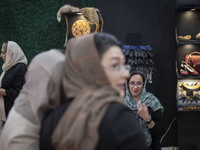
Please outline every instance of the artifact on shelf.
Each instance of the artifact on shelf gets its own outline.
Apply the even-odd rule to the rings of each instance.
[[[200,33],[198,33],[195,38],[198,40],[200,40]]]
[[[178,40],[183,41],[189,41],[191,39],[191,35],[186,35],[184,36],[178,36]]]
[[[181,64],[180,73],[182,75],[189,75],[188,71],[187,70],[184,66],[185,65]]]
[[[188,74],[196,76],[200,74],[192,67],[186,62],[184,61],[182,61],[181,65],[180,74],[185,75],[187,75],[187,71],[188,73]]]
[[[178,80],[177,87],[177,102],[178,110],[180,111],[197,110],[199,111],[200,109],[200,82],[199,80],[189,79],[181,79],[183,80]]]
[[[68,4],[66,4],[59,9],[57,13],[57,19],[59,23],[61,21],[61,17],[64,16],[66,24],[66,33],[65,46],[67,43],[68,39],[74,37],[76,38],[84,35],[89,34],[93,32],[102,32],[103,28],[103,19],[98,9],[93,7],[88,7],[80,8],[72,6]]]
[[[193,52],[185,56],[185,61],[187,64],[187,66],[190,66],[194,69],[199,73],[200,73],[200,52],[196,51]]]
[[[126,60],[126,62],[125,63],[130,65],[131,67],[131,71],[136,70],[138,70],[143,71],[147,78],[147,82],[149,83],[152,83],[152,75],[155,70],[154,68],[154,64],[153,59],[152,61],[153,56],[150,51],[152,50],[151,46],[149,45],[136,45],[138,46],[130,45],[123,45],[122,48],[122,50],[125,56]]]

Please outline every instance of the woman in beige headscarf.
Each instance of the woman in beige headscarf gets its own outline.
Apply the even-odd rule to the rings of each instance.
[[[64,56],[62,52],[58,50],[53,49],[48,51],[41,53],[34,57],[29,66],[25,78],[25,83],[21,91],[14,104],[14,106],[11,110],[6,123],[2,132],[0,140],[0,150],[39,150],[39,137],[40,123],[44,115],[48,110],[53,108],[59,105],[60,93],[59,95],[60,87],[60,81],[63,68]]]
[[[141,130],[135,116],[127,106],[123,105],[123,97],[125,94],[125,84],[128,77],[129,77],[128,66],[124,64],[125,59],[121,49],[119,41],[113,35],[102,33],[98,33],[80,37],[80,38],[70,40],[66,50],[66,57],[64,65],[64,73],[62,77],[62,89],[65,96],[60,99],[65,102],[65,103],[47,115],[43,121],[41,131],[40,150],[118,150],[146,150],[147,148],[143,132]]]
[[[3,43],[1,51],[1,58],[3,59],[4,63],[2,67],[3,71],[0,77],[0,102],[1,128],[3,124],[3,122],[5,122],[9,112],[14,103],[15,98],[17,97],[25,81],[24,79],[25,73],[27,69],[27,59],[24,54],[22,50],[18,44],[12,41],[8,41],[8,42]]]

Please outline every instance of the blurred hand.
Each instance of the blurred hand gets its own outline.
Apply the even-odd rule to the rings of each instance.
[[[151,118],[149,114],[148,109],[145,104],[142,104],[140,100],[137,102],[138,114],[145,122],[146,122],[150,120]]]
[[[6,96],[5,89],[1,88],[0,89],[0,96]]]

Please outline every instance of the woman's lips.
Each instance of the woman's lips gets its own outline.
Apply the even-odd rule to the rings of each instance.
[[[121,91],[123,91],[125,90],[125,84],[121,84],[119,85],[118,86]]]
[[[132,90],[133,93],[138,93],[139,90]]]

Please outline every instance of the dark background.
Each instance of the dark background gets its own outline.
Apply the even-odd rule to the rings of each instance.
[[[82,7],[91,6],[98,8],[101,12],[104,22],[104,27],[103,31],[111,33],[117,36],[117,38],[123,42],[123,44],[138,45],[150,45],[152,48],[153,60],[155,64],[154,67],[156,71],[153,75],[153,83],[147,86],[148,90],[153,93],[158,97],[165,109],[164,120],[165,129],[166,133],[162,140],[162,146],[176,146],[185,145],[182,143],[196,144],[198,140],[197,134],[199,131],[195,122],[200,122],[197,118],[198,114],[194,112],[189,113],[185,112],[181,113],[177,112],[176,99],[176,87],[177,83],[176,68],[176,62],[177,54],[182,52],[177,48],[175,26],[176,28],[176,7],[183,4],[194,5],[199,2],[196,0],[177,0],[177,4],[175,0],[94,0],[16,0],[0,0],[0,42],[2,43],[7,40],[12,40],[18,43],[22,48],[30,62],[34,56],[40,52],[53,48],[63,48],[65,37],[66,28],[64,18],[62,17],[61,23],[58,23],[56,17],[57,12],[61,6],[65,3],[71,4],[80,8]],[[175,117],[177,120],[173,121]],[[0,65],[3,63],[1,60]]]
[[[65,40],[65,31],[64,18],[59,24],[56,17],[58,9],[64,4],[64,0],[0,0],[0,44],[8,40],[17,42],[24,52],[30,62],[35,55],[42,51],[47,50],[51,48],[63,48]],[[2,65],[3,61],[0,61],[0,66]]]
[[[137,45],[146,45],[150,44],[152,48],[153,60],[155,64],[155,69],[157,70],[153,75],[153,83],[148,85],[148,91],[152,92],[158,97],[165,109],[164,118],[165,127],[166,131],[172,121],[176,116],[176,76],[175,67],[176,49],[175,26],[175,14],[176,4],[175,0],[127,0],[123,1],[119,0],[96,0],[95,7],[99,8],[104,19],[104,31],[111,33],[117,36],[124,44]],[[163,139],[162,144],[164,146],[176,146],[178,137],[177,136],[177,125],[175,120],[171,127],[166,135]]]

